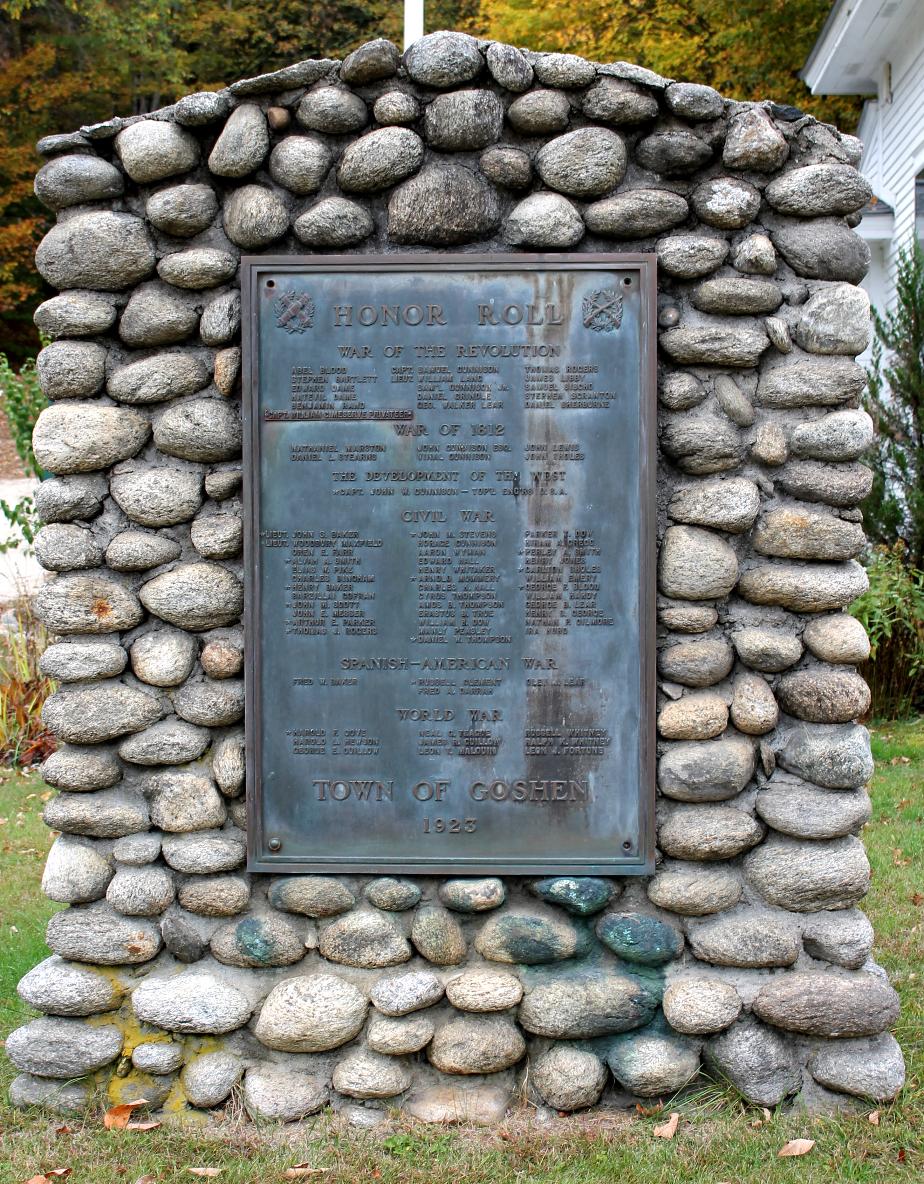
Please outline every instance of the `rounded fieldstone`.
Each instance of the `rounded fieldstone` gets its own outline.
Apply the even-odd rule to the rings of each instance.
[[[326,926],[321,932],[319,946],[320,954],[330,961],[352,966],[372,968],[392,966],[409,960],[412,955],[411,946],[388,915],[370,910],[361,910],[348,914]]]
[[[213,374],[215,385],[221,394],[227,397],[233,394],[241,372],[241,347],[232,347],[217,352],[214,359],[214,369]],[[208,474],[206,480],[207,490],[209,476],[214,478],[217,474]]]
[[[466,941],[460,926],[453,916],[445,909],[433,906],[425,906],[418,909],[414,917],[411,932],[411,940],[416,950],[422,957],[436,965],[455,965],[464,960],[467,948]]]
[[[369,132],[350,144],[344,152],[337,169],[337,182],[346,192],[372,192],[390,187],[417,170],[423,162],[424,154],[423,140],[414,132],[404,127],[386,127]]]
[[[59,789],[78,792],[108,788],[118,783],[122,777],[121,768],[114,752],[110,749],[97,746],[74,746],[65,744],[58,747],[43,763],[40,768],[42,778],[47,784]]]
[[[664,131],[659,131],[644,138],[636,146],[635,153],[638,163],[645,169],[653,173],[669,176],[684,176],[701,168],[713,158],[713,150],[706,141],[684,129],[674,128]]]
[[[583,237],[585,230],[583,221],[575,206],[563,196],[553,193],[540,192],[532,194],[517,204],[508,216],[503,228],[504,237],[510,245],[554,249],[565,249],[574,246]]]
[[[181,1067],[184,1057],[184,1049],[182,1044],[171,1040],[166,1042],[158,1041],[145,1042],[136,1046],[131,1057],[133,1066],[140,1071],[155,1075],[169,1075]]]
[[[528,154],[519,149],[507,146],[497,146],[484,151],[479,160],[479,165],[482,172],[488,179],[496,184],[509,189],[518,190],[528,188],[532,179],[532,165]]]
[[[48,854],[41,882],[42,891],[48,898],[63,904],[80,904],[102,899],[113,874],[112,862],[93,844],[61,835],[54,842]]]
[[[243,432],[239,412],[235,406],[221,399],[203,398],[175,404],[167,408],[156,421],[154,427],[154,443],[161,452],[186,460],[208,463],[240,456]]]
[[[380,96],[375,102],[373,108],[373,115],[376,122],[383,126],[398,125],[413,122],[420,116],[420,104],[414,96],[401,91],[390,91]]]
[[[241,487],[243,474],[240,468],[214,470],[206,474],[205,481],[205,492],[216,501],[224,501],[238,493]]]
[[[642,238],[661,233],[678,225],[685,220],[688,214],[688,204],[682,196],[664,190],[634,189],[594,203],[585,210],[584,216],[588,229],[593,233],[621,239]]]
[[[816,218],[821,216],[850,214],[861,209],[870,199],[872,191],[869,181],[852,166],[828,163],[809,165],[791,170],[773,180],[766,188],[765,195],[768,203],[781,213],[808,218]]]
[[[106,332],[114,323],[117,315],[115,300],[111,294],[99,294],[92,292],[70,291],[51,298],[39,305],[34,314],[33,321],[42,334],[50,338],[92,336]]]
[[[593,63],[578,55],[567,53],[544,53],[535,58],[533,66],[536,80],[543,85],[578,88],[588,86],[596,78],[596,68]]]
[[[213,563],[202,562],[182,565],[150,580],[141,587],[139,594],[141,602],[149,612],[181,628],[200,631],[231,624],[237,621],[243,608],[243,590],[239,578],[225,568]]]
[[[697,803],[712,801],[723,801],[738,795],[753,775],[755,760],[754,744],[744,737],[732,737],[708,742],[674,743],[667,745],[658,765],[658,784],[662,793],[675,800]]]
[[[139,468],[132,471],[120,472],[112,477],[110,487],[113,499],[130,520],[149,527],[172,525],[189,520],[202,504],[202,476],[196,471],[164,468]]]
[[[482,928],[475,939],[475,949],[486,959],[497,962],[532,965],[550,963],[585,954],[588,944],[586,934],[561,917],[523,912],[505,912],[491,917]]]
[[[184,1093],[189,1103],[196,1107],[210,1108],[218,1105],[226,1099],[243,1074],[244,1066],[240,1058],[228,1052],[217,1051],[199,1054],[185,1065],[180,1078]]]
[[[868,712],[871,699],[869,688],[861,676],[854,671],[834,668],[812,667],[783,675],[776,692],[781,706],[790,715],[816,723],[845,723]]]
[[[155,281],[139,286],[132,294],[119,322],[119,335],[125,343],[135,347],[152,347],[180,342],[191,335],[197,327],[199,316],[197,309],[190,299],[165,283]]]
[[[692,83],[674,82],[665,89],[665,98],[668,106],[673,113],[692,122],[698,122],[718,119],[724,112],[724,101],[720,93],[708,86]]]
[[[702,183],[694,190],[691,199],[694,210],[701,221],[724,230],[737,230],[747,225],[756,215],[760,206],[760,193],[752,184],[735,178],[717,177]]]
[[[673,598],[691,600],[717,599],[728,595],[738,581],[738,562],[734,551],[724,540],[711,532],[690,526],[671,526],[665,532],[659,553],[658,568],[658,582],[661,592]]]
[[[209,372],[202,358],[195,353],[183,352],[172,352],[159,354],[120,366],[111,372],[107,380],[107,391],[114,399],[131,404],[144,404],[163,401],[194,393],[207,385],[209,380]]]
[[[156,765],[183,764],[195,760],[203,754],[211,742],[211,734],[208,730],[191,725],[181,720],[171,718],[159,722],[141,732],[136,733],[120,744],[118,750],[120,758],[131,763],[147,766]]]
[[[483,67],[483,62],[476,39],[464,33],[441,31],[420,37],[405,51],[403,62],[408,75],[418,84],[440,89],[446,89],[470,81],[480,73]]]
[[[503,904],[506,898],[506,890],[501,879],[494,877],[489,878],[448,880],[441,884],[438,893],[440,901],[450,909],[466,913],[476,913],[494,909]]]
[[[44,1017],[32,1021],[10,1033],[5,1042],[5,1051],[10,1060],[19,1070],[41,1076],[55,1078],[78,1078],[102,1068],[112,1062],[121,1053],[123,1038],[120,1029],[113,1025],[92,1026],[78,1019],[70,1018]]]
[[[705,1044],[703,1051],[705,1063],[726,1078],[749,1100],[760,1106],[775,1106],[802,1087],[802,1071],[789,1044],[771,1029],[751,1019],[740,1020],[725,1031]]]
[[[773,693],[765,680],[756,674],[742,674],[735,681],[733,698],[731,706],[731,718],[734,725],[739,731],[753,735],[762,735],[772,730],[778,722],[779,710]]]
[[[672,982],[664,994],[662,1006],[665,1018],[672,1028],[684,1034],[695,1035],[714,1034],[727,1028],[737,1019],[742,1009],[742,1000],[733,986],[720,979],[702,978],[685,978]]]
[[[838,1038],[877,1035],[891,1026],[899,1015],[899,998],[884,976],[869,974],[857,974],[849,977],[821,972],[800,972],[774,979],[759,991],[752,1004],[753,1012],[763,1020],[785,1030],[805,1035]]]
[[[200,660],[203,670],[209,678],[220,679],[232,677],[239,674],[243,668],[242,642],[231,639],[219,638],[207,643],[200,654]]]
[[[803,924],[803,945],[807,954],[814,958],[820,959],[851,969],[859,969],[869,958],[873,943],[873,928],[867,917],[858,909],[821,912],[806,917]]]
[[[745,858],[745,870],[748,880],[770,903],[794,912],[810,912],[823,909],[850,908],[867,893],[870,876],[869,864],[861,840],[850,836],[823,843],[805,842],[774,834]]]
[[[682,633],[700,633],[708,631],[718,622],[718,611],[711,606],[689,604],[688,602],[673,603],[664,601],[660,604],[658,610],[658,620],[665,628]]]
[[[213,174],[229,178],[241,178],[253,172],[261,166],[269,149],[269,131],[265,115],[258,105],[251,103],[243,103],[236,107],[229,116],[208,158],[208,167]]]
[[[283,236],[287,231],[289,222],[288,211],[280,196],[272,190],[261,185],[251,184],[235,190],[226,201],[223,218],[224,229],[231,241],[243,249],[252,250],[264,247]]]
[[[507,90],[517,93],[523,92],[531,86],[534,76],[533,68],[523,53],[511,45],[493,41],[488,47],[486,53],[486,60],[489,71],[496,82]]]
[[[150,436],[151,429],[148,421],[135,411],[93,403],[70,403],[45,407],[39,414],[32,436],[32,445],[36,459],[41,467],[60,474],[78,474],[103,469],[135,455]],[[97,488],[83,485],[75,488],[69,511],[73,516],[92,517],[99,498]],[[42,515],[45,521],[68,520],[63,517],[63,502],[69,499],[61,498],[57,513],[50,518],[47,512]]]
[[[654,989],[639,978],[614,971],[588,970],[554,978],[528,989],[520,1006],[518,1018],[520,1024],[527,1032],[556,1039],[587,1039],[619,1033],[647,1024],[658,1009],[659,999]]]
[[[687,937],[694,954],[702,961],[718,965],[753,969],[784,966],[791,966],[799,958],[800,944],[798,932],[790,922],[769,913],[747,907],[741,910],[689,924],[687,928]]]
[[[434,1032],[434,1023],[426,1016],[414,1016],[410,1018],[375,1017],[370,1023],[366,1032],[366,1040],[369,1047],[377,1052],[393,1056],[400,1056],[419,1051],[432,1039]]]
[[[113,845],[112,853],[117,862],[132,866],[141,866],[154,862],[159,856],[161,849],[161,836],[154,832],[149,832],[122,837],[116,840]]]
[[[659,344],[677,363],[695,365],[724,366],[738,368],[750,368],[756,366],[765,350],[769,347],[769,340],[762,329],[705,324],[698,326],[680,326],[666,330],[659,335]],[[742,281],[705,281],[714,284],[757,282]],[[759,302],[768,303],[761,291]],[[760,284],[762,289],[770,285]]]
[[[790,564],[768,564],[753,568],[743,573],[738,586],[739,594],[751,603],[777,605],[798,612],[821,612],[844,608],[868,589],[867,573],[859,564],[852,560],[842,564],[829,564],[815,563],[809,566]]]
[[[722,681],[732,669],[734,655],[731,647],[724,639],[687,640],[670,646],[659,653],[658,667],[663,677],[686,686],[700,688],[711,686]]]
[[[757,389],[756,400],[762,406],[781,409],[842,403],[859,398],[866,382],[865,371],[850,359],[842,357],[821,359],[802,355],[783,356],[774,359],[762,369]]]
[[[243,790],[245,777],[244,758],[244,738],[241,730],[224,735],[214,746],[212,754],[212,765],[213,775],[221,791],[231,797],[235,797]]]
[[[776,467],[784,463],[788,456],[788,446],[786,436],[781,426],[773,422],[765,422],[757,428],[751,448],[752,455],[763,464]],[[765,321],[772,340],[773,336],[769,328],[769,323],[777,318],[769,318]]]
[[[165,282],[182,289],[199,290],[214,287],[232,278],[236,274],[238,263],[237,258],[228,252],[211,248],[198,248],[174,252],[162,258],[158,265],[158,273]]]
[[[813,1052],[808,1065],[809,1071],[818,1083],[837,1092],[882,1102],[890,1100],[901,1090],[905,1080],[905,1067],[901,1049],[892,1035],[885,1033],[872,1039],[857,1039],[826,1042]]]
[[[37,198],[47,207],[53,210],[96,201],[106,201],[120,197],[123,191],[123,176],[112,164],[94,156],[81,154],[57,156],[41,168],[35,176],[34,191]]]
[[[146,919],[120,917],[108,904],[103,903],[68,909],[54,914],[47,924],[46,937],[49,946],[55,954],[74,961],[110,965],[139,964],[153,959],[162,947],[162,938],[157,924]]]
[[[274,147],[269,162],[269,172],[274,181],[295,194],[304,195],[316,192],[320,187],[330,167],[332,156],[330,149],[321,141],[316,138],[307,136],[289,136]]]
[[[479,968],[473,968],[448,981],[446,985],[446,995],[449,1002],[459,1010],[467,1012],[489,1012],[505,1010],[518,1004],[523,995],[523,987],[515,976],[505,972]]]
[[[356,902],[353,893],[337,879],[323,876],[308,875],[290,877],[274,880],[267,896],[271,905],[284,911],[316,918],[335,916],[351,909]]]
[[[388,235],[393,241],[405,243],[453,244],[486,237],[498,226],[501,215],[496,193],[492,187],[464,166],[451,164],[431,164],[394,190],[388,204]]]
[[[60,739],[74,743],[99,743],[130,732],[139,731],[160,719],[163,713],[159,699],[155,696],[117,682],[106,682],[83,688],[60,691],[47,698],[42,710],[42,717],[45,723]]]
[[[184,126],[202,126],[225,116],[230,106],[230,98],[227,92],[200,91],[183,97],[174,106],[174,116],[177,122]]]
[[[602,916],[596,926],[596,933],[603,944],[624,961],[645,966],[657,966],[678,957],[683,949],[683,937],[676,929],[652,917],[637,913],[609,913]]]
[[[770,628],[746,628],[736,632],[731,636],[734,646],[740,660],[746,665],[765,673],[777,673],[794,664],[802,655],[802,645],[798,638],[783,630]]]
[[[47,570],[60,572],[85,569],[99,566],[103,557],[102,548],[88,529],[73,524],[55,523],[42,527],[34,536],[33,545],[37,561]]]
[[[221,831],[201,832],[184,835],[167,835],[163,841],[163,855],[166,862],[175,870],[187,873],[209,874],[233,870],[244,863],[246,852],[246,839],[242,831],[225,829]]]
[[[342,135],[358,131],[366,125],[368,118],[366,104],[360,96],[342,87],[323,85],[305,94],[295,111],[295,119],[306,129],[331,135]]]
[[[868,348],[872,328],[869,297],[864,290],[848,283],[829,284],[813,292],[803,306],[794,330],[795,341],[809,353],[827,355],[858,355]]]
[[[662,370],[659,377],[658,399],[664,406],[672,410],[687,410],[700,404],[705,400],[707,393],[704,384],[691,373],[680,371],[666,371]]]
[[[115,147],[124,169],[131,179],[139,184],[148,184],[189,170],[195,167],[199,159],[199,144],[192,135],[168,121],[143,120],[122,130],[115,138]]]
[[[349,1055],[334,1067],[332,1082],[334,1089],[347,1096],[366,1099],[371,1098],[390,1098],[404,1092],[410,1087],[412,1080],[411,1074],[403,1064],[389,1057],[361,1049]]]
[[[802,725],[787,732],[778,755],[780,763],[789,771],[819,786],[834,789],[846,789],[864,786],[870,779],[874,770],[868,731],[860,725],[828,726],[810,726]]]
[[[582,101],[582,111],[586,118],[616,126],[633,126],[656,118],[659,110],[657,101],[650,92],[626,80],[605,76],[600,78],[586,92]]]
[[[368,1006],[367,998],[356,986],[331,974],[312,974],[297,978],[285,980],[274,987],[264,1002],[254,1030],[257,1039],[267,1047],[287,1052],[306,1053],[325,1051],[342,1045],[355,1037],[363,1026]]]
[[[203,934],[203,925],[195,923],[196,919],[191,917],[178,908],[170,908],[161,918],[160,927],[166,949],[177,961],[188,964],[198,963],[208,953],[208,940]]]
[[[250,899],[250,888],[247,880],[237,876],[220,875],[216,876],[195,876],[181,885],[177,894],[180,905],[188,911],[202,916],[213,917],[233,916],[245,910]]]
[[[188,184],[161,190],[151,195],[147,200],[145,208],[146,217],[158,230],[175,237],[189,237],[198,233],[212,224],[218,212],[218,200],[212,188],[203,184]]]
[[[837,792],[819,788],[796,779],[774,776],[767,788],[759,792],[755,805],[756,812],[776,831],[796,838],[819,839],[835,838],[858,832],[871,816],[870,800],[864,789]]]
[[[163,912],[174,901],[175,891],[171,874],[166,868],[155,866],[119,868],[107,888],[106,899],[117,911],[126,916],[156,916]]]
[[[141,219],[128,214],[105,211],[94,211],[72,217],[53,226],[41,241],[36,252],[36,267],[44,279],[56,289],[84,288],[96,291],[120,291],[137,283],[153,272],[155,261],[154,245]]]
[[[46,346],[40,351],[36,360],[36,371],[43,394],[50,400],[69,398],[79,399],[94,395],[102,388],[104,378],[107,350],[101,345],[89,342],[57,341]]]
[[[186,683],[173,697],[174,709],[180,717],[192,723],[209,727],[224,727],[237,722],[243,717],[244,703],[244,689],[242,680],[224,680],[216,682],[207,680],[202,682]]]
[[[607,1079],[606,1067],[599,1057],[592,1052],[565,1045],[556,1045],[530,1063],[532,1082],[544,1102],[557,1111],[571,1112],[595,1105],[599,1100]]]
[[[138,679],[151,685],[165,687],[178,685],[188,677],[197,656],[196,640],[183,632],[159,629],[138,637],[130,646],[130,656],[133,672]]]
[[[306,1077],[303,1072],[292,1072],[278,1065],[265,1064],[252,1067],[246,1073],[244,1079],[244,1107],[253,1118],[274,1121],[292,1122],[306,1117],[322,1109],[328,1103],[328,1087],[322,1078]]]
[[[154,775],[147,781],[152,823],[164,831],[172,833],[182,833],[219,827],[224,823],[226,814],[224,803],[210,779],[200,773],[175,770],[171,769]]]
[[[210,950],[215,959],[227,965],[246,968],[258,968],[290,965],[301,960],[305,955],[305,945],[293,926],[285,919],[276,915],[249,915],[240,920],[230,922],[214,932],[209,943]]]
[[[731,120],[723,149],[723,163],[729,168],[760,172],[775,172],[783,164],[789,153],[789,147],[784,137],[764,111],[753,106],[734,114]]]
[[[380,1012],[392,1017],[399,1017],[420,1009],[428,1007],[442,999],[444,992],[443,982],[431,971],[414,971],[405,974],[379,979],[373,984],[371,994],[372,1001]]]
[[[865,410],[837,410],[818,419],[798,424],[792,431],[790,442],[794,455],[832,461],[852,461],[863,455],[873,443],[874,427],[871,419]]]
[[[648,1031],[623,1036],[612,1042],[607,1052],[606,1060],[616,1080],[631,1093],[644,1097],[653,1097],[674,1094],[690,1082],[699,1072],[699,1045],[654,1028]]]
[[[839,508],[852,508],[864,500],[870,492],[873,484],[873,472],[862,464],[830,465],[815,461],[794,461],[781,470],[776,479],[780,489],[794,497],[805,501],[820,502]]]
[[[500,138],[503,126],[504,108],[495,94],[486,90],[463,90],[436,96],[424,110],[424,135],[433,148],[443,151],[467,151],[485,148]]]
[[[692,299],[694,306],[702,311],[716,314],[745,315],[769,313],[777,309],[782,301],[782,292],[776,284],[768,281],[743,278],[707,279],[695,289]]]
[[[109,978],[89,968],[68,962],[53,954],[29,970],[18,983],[17,991],[21,999],[29,1006],[44,1013],[62,1016],[84,1016],[112,1010],[119,1006],[123,993],[123,989]]]
[[[374,224],[371,216],[365,208],[344,198],[333,197],[324,199],[300,215],[293,224],[294,235],[306,245],[313,247],[336,246],[349,246],[361,241],[369,236],[374,231]]]
[[[148,977],[133,990],[131,1000],[132,1008],[138,1020],[167,1031],[191,1034],[221,1034],[229,1032],[247,1023],[253,1008],[244,994],[229,982],[207,971],[196,969],[165,977]]]
[[[755,413],[752,405],[748,397],[730,376],[719,374],[714,380],[714,390],[717,403],[726,416],[734,423],[740,427],[751,427],[755,420]]]
[[[660,908],[686,916],[706,916],[731,907],[740,900],[742,889],[738,877],[728,869],[707,867],[701,865],[664,862],[649,883],[647,891],[649,899]]]
[[[343,59],[339,73],[342,81],[352,85],[361,85],[391,77],[397,72],[400,58],[399,50],[392,41],[382,38],[366,42]]]
[[[841,280],[857,285],[868,272],[871,257],[869,245],[839,219],[815,219],[809,222],[794,222],[784,219],[771,219],[765,214],[764,220],[775,248],[798,276],[821,280]]]
[[[668,506],[668,514],[675,521],[697,526],[708,527],[736,534],[744,532],[752,526],[760,507],[760,493],[755,483],[745,478],[728,478],[689,485],[677,491],[672,497]]]
[[[816,658],[826,662],[853,664],[860,664],[868,660],[870,653],[870,642],[863,624],[845,612],[834,615],[811,619],[806,626],[803,635],[804,643]]]
[[[525,1041],[513,1023],[500,1018],[459,1018],[439,1027],[427,1048],[427,1057],[431,1064],[441,1072],[466,1075],[499,1072],[517,1063],[527,1051]]]
[[[728,706],[721,696],[709,693],[699,694],[694,693],[666,703],[659,712],[657,724],[659,734],[667,740],[696,740],[711,739],[725,730],[728,720]]]
[[[544,136],[564,131],[570,119],[571,105],[567,95],[555,90],[533,90],[513,102],[507,110],[507,118],[516,131],[527,136]]]
[[[828,560],[841,560],[853,558],[864,548],[865,540],[862,524],[846,521],[828,513],[805,509],[785,507],[771,511],[761,520],[752,536],[752,545],[759,554],[788,558]]]
[[[729,251],[729,244],[723,239],[692,235],[677,235],[660,240],[656,247],[659,268],[679,279],[694,279],[713,272],[721,265]]]
[[[367,884],[364,891],[367,900],[376,907],[388,911],[404,911],[415,906],[421,899],[421,890],[414,882],[387,877],[381,877]]]
[[[620,887],[608,881],[592,877],[554,877],[531,882],[528,886],[530,891],[545,902],[560,906],[570,913],[577,916],[588,916],[600,911],[621,891]]]
[[[200,323],[200,337],[205,344],[215,346],[226,344],[234,339],[240,331],[241,317],[241,299],[239,291],[233,290],[216,296],[205,306]]]
[[[243,543],[243,525],[240,516],[229,514],[212,514],[198,518],[193,522],[190,532],[190,541],[198,554],[207,559],[227,559],[235,557],[240,554]]]
[[[536,155],[536,168],[543,181],[552,189],[569,195],[585,197],[603,194],[614,188],[622,179],[626,171],[627,155],[624,142],[617,133],[599,128],[583,128],[560,136],[546,143]]]
[[[752,234],[738,243],[734,248],[732,254],[732,263],[735,268],[743,273],[771,276],[776,273],[777,263],[775,250],[769,238],[763,234]],[[782,341],[774,340],[770,327],[766,326],[777,349],[782,347]],[[782,332],[789,333],[784,321],[775,326]]]
[[[763,838],[766,829],[747,812],[729,807],[715,806],[703,807],[692,806],[674,808],[658,829],[658,845],[665,855],[688,860],[707,860],[730,859],[752,848]]]

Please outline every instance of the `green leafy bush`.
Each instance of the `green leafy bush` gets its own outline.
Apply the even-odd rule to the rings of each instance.
[[[891,718],[906,716],[924,707],[924,572],[909,566],[906,545],[901,540],[891,546],[880,546],[875,549],[867,565],[870,587],[851,607],[851,613],[862,622],[870,638],[871,654],[865,674],[872,693],[873,708],[876,715]]]
[[[41,390],[34,359],[29,359],[18,372],[14,370],[5,354],[0,353],[0,404],[8,422],[14,445],[27,476],[41,478],[42,474],[32,450],[32,433],[35,422],[47,402]],[[0,512],[14,530],[12,537],[0,544],[0,553],[19,547],[23,541],[30,548],[38,526],[32,496],[25,496],[13,505],[0,498]]]

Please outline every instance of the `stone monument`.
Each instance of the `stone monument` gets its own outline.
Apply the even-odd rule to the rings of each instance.
[[[871,421],[859,405],[865,374],[853,359],[868,343],[867,246],[851,231],[871,191],[857,171],[859,141],[786,106],[729,101],[707,86],[669,80],[637,66],[534,53],[445,31],[421,38],[402,57],[388,41],[369,42],[340,62],[308,60],[151,113],[45,138],[35,190],[58,219],[38,249],[37,268],[58,294],[39,307],[35,323],[52,339],[37,363],[50,405],[37,422],[33,448],[43,469],[37,554],[52,576],[37,602],[53,641],[42,665],[60,684],[43,709],[60,747],[43,765],[53,843],[42,887],[65,907],[47,927],[52,956],[24,976],[19,993],[42,1015],[9,1036],[14,1102],[70,1111],[97,1094],[168,1111],[217,1107],[238,1087],[251,1115],[293,1121],[331,1105],[347,1114],[395,1105],[424,1120],[498,1122],[520,1091],[561,1112],[595,1106],[606,1089],[641,1099],[672,1094],[708,1071],[764,1107],[790,1101],[816,1110],[893,1097],[903,1083],[903,1058],[891,1034],[898,998],[871,956],[872,928],[858,906],[870,882],[860,830],[869,816],[868,690],[854,667],[869,655],[863,628],[843,610],[867,585],[859,562]],[[255,549],[271,554],[276,523],[245,549],[243,486],[271,497],[274,477],[242,472],[242,389],[252,413],[280,393],[254,379],[253,306],[249,306],[242,387],[242,275],[280,281],[280,338],[324,308],[311,278],[332,254],[352,277],[340,305],[360,300],[355,274],[371,265],[363,306],[383,306],[389,255],[418,252],[423,294],[436,268],[506,266],[514,292],[537,252],[549,275],[567,259],[657,259],[657,491],[637,504],[657,559],[657,793],[631,762],[596,780],[593,793],[634,795],[642,813],[624,841],[645,846],[645,804],[657,818],[656,863],[627,875],[564,868],[500,875],[447,860],[433,875],[404,875],[382,839],[381,864],[318,872],[319,844],[304,857],[312,872],[249,871],[245,779],[259,725],[245,711],[244,607],[253,614]],[[434,435],[405,445],[415,471],[447,469],[446,499],[419,497],[408,508],[442,511],[474,469],[516,509],[534,468],[545,473],[531,491],[569,490],[581,435],[535,455],[429,452]],[[570,385],[553,365],[529,389],[553,427],[568,390],[623,410],[645,387],[614,382],[603,351],[596,377]],[[336,473],[405,472],[370,460],[368,423],[360,436],[274,433],[247,439],[250,469],[268,441],[341,447]],[[548,818],[544,857],[555,854],[556,799],[558,737],[539,739],[548,801],[487,803]],[[348,376],[370,372],[351,359],[344,382],[286,387],[282,405],[370,403]],[[314,781],[340,786],[339,743],[306,734],[299,794]],[[464,707],[485,708],[475,760],[506,734],[489,695],[472,693]],[[311,729],[307,690],[278,684],[286,727]],[[466,744],[443,717],[414,720],[414,743]],[[329,556],[351,575],[350,612],[360,620],[357,546]],[[269,833],[265,850],[250,842],[251,867],[286,852],[287,837]],[[446,709],[446,671],[427,672],[428,708]],[[482,692],[494,672],[455,670],[456,686]],[[313,331],[360,349],[362,337],[319,320]],[[601,606],[620,570],[610,554],[597,582]],[[542,568],[548,588],[568,551],[571,533]],[[540,612],[527,657],[551,653]],[[411,388],[442,389],[412,358]],[[484,326],[518,301],[498,289]],[[431,414],[395,401],[411,429]],[[642,679],[625,707],[640,713],[648,684]],[[329,530],[305,502],[304,530]],[[498,393],[479,370],[476,403]],[[356,733],[349,751],[368,756],[370,738]],[[369,697],[387,685],[360,668]],[[508,341],[547,342],[533,329]],[[478,423],[453,412],[432,422]]]

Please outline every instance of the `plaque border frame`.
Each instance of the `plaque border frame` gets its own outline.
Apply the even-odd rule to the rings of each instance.
[[[656,737],[657,377],[657,256],[653,253],[473,253],[395,253],[245,255],[241,257],[243,466],[245,693],[245,764],[247,795],[247,872],[265,874],[322,874],[487,875],[526,876],[570,875],[651,876],[655,867]],[[259,509],[258,314],[252,291],[261,270],[304,272],[380,272],[387,269],[441,271],[496,270],[636,270],[640,272],[641,302],[639,484],[641,546],[639,550],[640,597],[639,632],[642,696],[640,722],[638,779],[639,829],[637,853],[608,861],[564,861],[559,859],[485,860],[444,859],[311,861],[269,851],[261,817],[262,789],[259,777],[262,723],[258,681],[262,672],[256,643],[260,586]]]

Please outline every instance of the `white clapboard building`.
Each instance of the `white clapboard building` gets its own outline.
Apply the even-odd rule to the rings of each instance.
[[[836,0],[801,74],[814,95],[851,94],[867,96],[857,131],[864,145],[861,168],[876,196],[867,208],[857,232],[869,242],[872,255],[871,269],[864,283],[876,308],[883,309],[893,301],[898,250],[909,243],[914,233],[924,242],[924,0]]]

